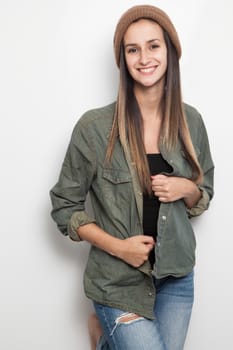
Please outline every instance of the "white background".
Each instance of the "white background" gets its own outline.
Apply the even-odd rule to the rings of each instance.
[[[138,1],[78,0],[0,0],[0,107],[1,125],[0,130],[1,174],[0,211],[1,215],[0,274],[0,348],[6,350],[89,350],[89,343],[86,324],[89,313],[92,309],[91,304],[83,295],[82,278],[88,251],[88,243],[76,244],[61,235],[49,216],[51,208],[48,191],[56,182],[74,124],[86,110],[107,104],[115,100],[118,78],[112,47],[112,39],[116,23],[121,14],[130,6],[142,3]],[[199,109],[206,124],[216,168],[216,194],[209,211],[194,221],[197,240],[196,295],[192,319],[185,350],[216,350],[233,348],[233,332],[232,233],[232,151],[232,64],[233,60],[232,39],[233,23],[232,19],[233,7],[231,0],[214,1],[210,0],[180,1],[146,1],[158,6],[168,12],[176,27],[182,43],[183,51],[181,62],[182,81],[184,100]]]

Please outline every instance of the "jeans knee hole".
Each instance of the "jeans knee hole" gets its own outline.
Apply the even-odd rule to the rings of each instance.
[[[142,319],[144,318],[134,313],[127,313],[125,314],[124,314],[120,316],[116,319],[116,324],[128,324],[132,323],[141,319]]]
[[[136,314],[128,312],[129,313],[125,313],[116,318],[114,327],[113,328],[111,332],[110,336],[112,336],[114,332],[119,325],[129,325],[134,323],[140,320],[142,320],[145,318]]]

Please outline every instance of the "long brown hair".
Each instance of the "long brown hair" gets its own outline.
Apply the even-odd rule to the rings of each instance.
[[[134,93],[134,82],[128,71],[125,60],[124,47],[122,42],[120,56],[120,77],[118,94],[112,128],[106,155],[106,160],[111,162],[111,159],[116,141],[118,137],[125,151],[129,149],[132,161],[136,168],[139,182],[144,193],[151,193],[151,184],[149,168],[144,145],[143,134],[143,121],[139,106]],[[166,80],[164,94],[161,101],[163,114],[160,136],[164,146],[170,151],[174,149],[180,140],[185,155],[189,163],[192,170],[192,180],[199,184],[202,180],[202,171],[197,158],[192,142],[185,115],[182,101],[180,77],[179,60],[175,49],[167,33],[163,30],[165,42],[167,47],[167,65]]]

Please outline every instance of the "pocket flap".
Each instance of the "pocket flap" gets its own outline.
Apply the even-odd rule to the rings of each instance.
[[[103,178],[104,178],[111,182],[115,184],[122,183],[131,182],[131,176],[128,172],[116,169],[103,169]]]

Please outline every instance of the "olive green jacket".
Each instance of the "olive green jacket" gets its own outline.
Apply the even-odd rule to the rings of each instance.
[[[79,241],[77,230],[79,226],[94,222],[111,235],[122,239],[142,233],[143,196],[137,180],[135,168],[128,155],[123,152],[120,142],[116,143],[111,165],[106,166],[105,159],[106,149],[111,128],[115,104],[86,112],[75,126],[62,168],[58,183],[53,187],[50,193],[53,206],[52,215],[63,235],[69,235],[72,240]],[[123,261],[93,246],[91,248],[84,276],[84,286],[87,297],[104,304],[142,315],[148,318],[153,318],[153,309],[156,293],[153,283],[153,275],[160,278],[170,275],[178,277],[183,276],[192,271],[195,263],[195,239],[190,221],[190,217],[199,215],[208,208],[209,202],[213,195],[213,173],[214,167],[210,152],[205,126],[199,113],[192,106],[185,105],[186,116],[195,150],[204,173],[204,180],[201,187],[202,197],[194,208],[188,211],[182,199],[171,203],[161,203],[158,221],[158,234],[155,249],[156,263],[152,272],[148,261],[139,268],[134,268]],[[191,169],[179,144],[174,151],[168,152],[161,144],[160,149],[163,157],[173,167],[173,172],[168,175],[191,178]],[[90,216],[85,209],[85,200],[89,191],[95,217]]]

